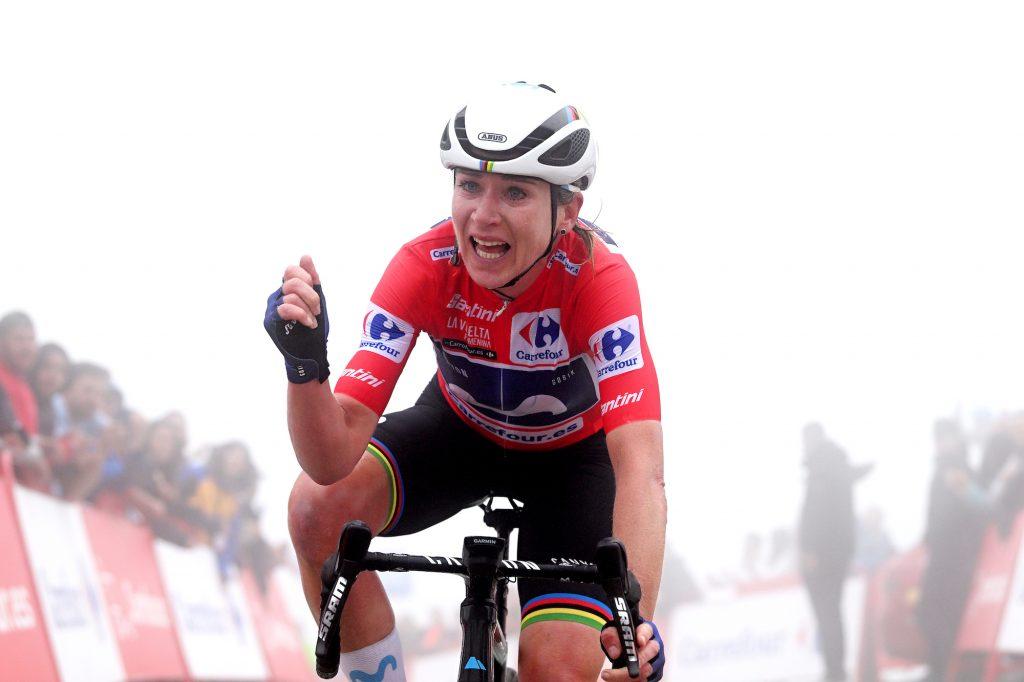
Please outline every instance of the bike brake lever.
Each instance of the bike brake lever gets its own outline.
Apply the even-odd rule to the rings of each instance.
[[[596,563],[601,582],[612,604],[612,621],[623,647],[623,653],[615,663],[620,667],[623,659],[630,679],[637,679],[641,675],[635,637],[635,628],[640,624],[639,605],[641,595],[640,584],[629,570],[624,545],[614,538],[608,538],[599,542],[596,553]]]
[[[372,534],[368,526],[361,521],[353,521],[346,524],[341,534],[334,566],[322,572],[321,579],[324,587],[330,587],[326,598],[322,599],[316,648],[316,671],[319,677],[326,679],[335,677],[339,668],[340,654],[340,642],[339,635],[341,614],[355,580],[361,570],[370,542]]]

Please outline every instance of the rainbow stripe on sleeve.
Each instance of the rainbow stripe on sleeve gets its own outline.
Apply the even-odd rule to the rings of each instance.
[[[605,603],[586,596],[570,593],[551,593],[532,599],[523,606],[521,625],[522,630],[538,622],[551,621],[576,622],[600,631],[612,617],[612,612]]]

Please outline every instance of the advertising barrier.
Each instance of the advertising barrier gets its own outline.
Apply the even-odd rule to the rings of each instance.
[[[181,679],[185,678],[185,667],[153,548],[153,536],[148,529],[90,508],[83,508],[82,512],[103,593],[127,678],[132,680]]]
[[[61,679],[67,682],[99,682],[125,679],[125,674],[103,596],[79,507],[27,489],[15,486],[14,497],[36,588],[43,606],[44,619]]]
[[[50,649],[41,609],[24,547],[13,499],[13,478],[8,462],[4,461],[0,463],[0,545],[3,555],[0,565],[0,679],[23,680],[37,680],[41,682],[56,682],[58,675]]]
[[[158,539],[155,543],[156,557],[168,596],[189,675],[196,680],[264,680],[269,675],[240,582],[235,576],[222,581],[214,554],[208,548],[183,548]]]
[[[806,592],[796,579],[778,582],[780,586],[762,590],[739,590],[736,594],[711,601],[686,604],[678,609],[672,622],[668,679],[708,682],[764,682],[820,679],[821,663],[814,619]],[[854,670],[857,657],[865,586],[863,578],[852,578],[846,583],[843,608],[847,639],[847,658],[849,669]]]
[[[98,510],[68,503],[15,485],[9,462],[0,458],[0,604],[0,680],[43,682],[119,682],[123,680],[273,680],[277,682],[309,682],[316,677],[293,615],[285,601],[280,572],[271,578],[264,594],[251,575],[222,577],[214,553],[208,548],[185,549],[154,539],[148,529]],[[296,576],[288,574],[289,587],[295,588]]]

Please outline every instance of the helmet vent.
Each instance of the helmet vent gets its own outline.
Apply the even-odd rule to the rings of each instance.
[[[443,131],[440,143],[441,150],[446,151],[450,150],[452,145],[449,137],[448,128],[449,126],[446,124]]]
[[[546,165],[555,166],[569,166],[574,164],[582,158],[587,149],[590,138],[590,131],[586,129],[578,129],[560,143],[540,156],[538,161]]]

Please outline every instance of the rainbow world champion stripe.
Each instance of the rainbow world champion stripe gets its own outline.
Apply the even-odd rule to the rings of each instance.
[[[367,451],[382,465],[389,480],[389,512],[383,529],[380,534],[385,535],[395,527],[401,518],[404,508],[404,485],[395,458],[386,445],[374,438],[367,444]]]
[[[531,600],[523,607],[521,625],[522,629],[539,622],[552,621],[575,622],[600,631],[612,617],[612,613],[608,606],[601,601],[582,595],[570,593],[553,593],[540,596]]]

